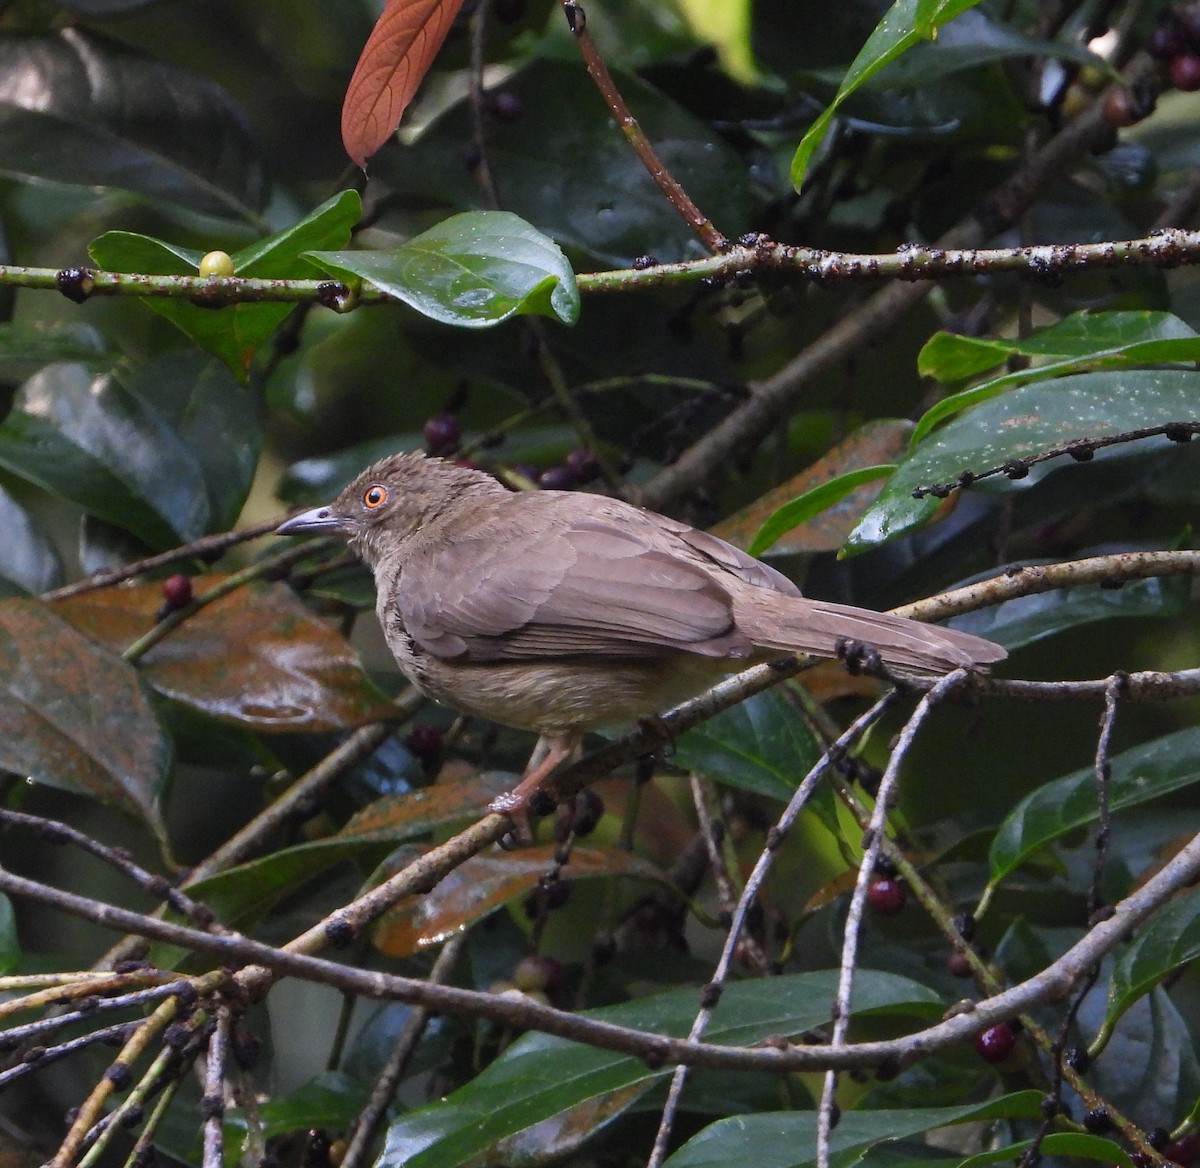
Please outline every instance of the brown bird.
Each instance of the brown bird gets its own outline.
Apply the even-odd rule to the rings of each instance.
[[[330,504],[295,516],[279,527],[278,534],[339,533],[373,570],[377,591],[377,613],[390,648],[407,678],[425,694],[452,707],[511,727],[535,731],[542,737],[520,785],[492,805],[527,835],[528,800],[556,766],[575,751],[586,731],[621,726],[661,712],[705,690],[725,673],[791,653],[838,657],[848,641],[873,649],[890,666],[931,674],[995,662],[1006,656],[1005,649],[979,637],[868,610],[807,599],[788,578],[728,543],[678,521],[611,498],[588,493],[545,490],[513,493],[488,474],[415,453],[390,456],[365,470]]]

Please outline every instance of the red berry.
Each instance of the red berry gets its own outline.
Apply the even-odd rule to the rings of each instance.
[[[1200,89],[1200,56],[1191,52],[1174,57],[1169,63],[1168,72],[1172,84],[1178,89],[1185,92],[1192,92]]]
[[[578,481],[574,472],[568,466],[556,466],[543,471],[538,478],[538,483],[541,488],[549,490],[568,490],[577,485]]]
[[[906,886],[900,879],[889,876],[884,876],[875,879],[868,887],[867,900],[873,911],[882,916],[896,915],[904,908],[907,898]]]
[[[443,740],[441,732],[434,726],[418,722],[404,739],[404,744],[413,755],[424,762],[430,762],[436,759],[442,748]]]
[[[190,604],[193,598],[192,580],[186,575],[177,573],[170,576],[162,582],[162,595],[167,607],[172,610],[178,610]]]
[[[978,1035],[975,1041],[976,1052],[984,1061],[994,1064],[1002,1063],[1013,1051],[1016,1040],[1015,1031],[1009,1023],[1000,1023],[985,1030]]]
[[[1119,129],[1133,125],[1139,120],[1134,110],[1131,96],[1128,90],[1118,88],[1109,92],[1104,101],[1103,110],[1104,117],[1109,126]]]
[[[1170,1143],[1163,1149],[1163,1155],[1165,1159],[1172,1161],[1184,1168],[1192,1168],[1200,1155],[1200,1133],[1190,1132]]]
[[[461,429],[456,418],[450,413],[442,412],[432,416],[425,422],[422,433],[428,450],[433,454],[457,448],[461,439]]]

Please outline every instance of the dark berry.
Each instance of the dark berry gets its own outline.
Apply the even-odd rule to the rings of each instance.
[[[430,762],[436,759],[441,752],[443,741],[441,732],[434,726],[418,722],[404,738],[404,744],[413,755],[424,762]]]
[[[1103,112],[1105,120],[1109,126],[1119,129],[1133,125],[1139,120],[1135,113],[1131,96],[1127,89],[1119,88],[1110,91],[1106,96],[1103,107]]]
[[[1200,56],[1193,53],[1187,53],[1175,57],[1169,62],[1168,73],[1172,84],[1178,89],[1185,92],[1192,92],[1200,89]]]
[[[167,608],[174,610],[180,609],[191,603],[193,596],[192,582],[189,576],[180,573],[176,573],[166,578],[162,585],[162,595]]]
[[[1111,1116],[1105,1108],[1101,1107],[1086,1112],[1083,1118],[1083,1125],[1088,1132],[1097,1135],[1103,1134],[1112,1130],[1114,1125]]]
[[[975,939],[977,924],[975,917],[970,913],[965,912],[954,915],[952,923],[964,941],[970,943]]]
[[[1157,1151],[1162,1152],[1171,1141],[1169,1132],[1164,1127],[1157,1127],[1150,1130],[1147,1134],[1147,1142],[1151,1148]]]
[[[579,448],[568,453],[564,461],[565,466],[576,476],[577,482],[586,483],[595,478],[599,472],[599,467],[596,459],[592,452],[583,448]]]
[[[423,436],[428,450],[432,453],[436,453],[457,448],[461,439],[461,429],[457,420],[452,414],[443,412],[431,416],[423,426]]]
[[[963,952],[956,950],[947,955],[947,971],[956,978],[965,978],[970,977],[972,972],[971,965],[967,957]]]
[[[1168,19],[1159,25],[1152,31],[1147,39],[1145,47],[1148,54],[1157,60],[1168,62],[1185,50],[1186,46],[1183,31],[1175,20]]]
[[[575,474],[569,467],[564,465],[549,468],[541,473],[538,479],[538,483],[541,488],[549,490],[568,490],[577,485],[578,481]]]
[[[907,889],[902,881],[893,877],[887,876],[875,879],[868,887],[867,896],[868,903],[874,912],[883,916],[897,915],[905,906],[907,898]]]
[[[515,986],[522,991],[540,990],[552,993],[561,986],[564,975],[564,968],[560,962],[551,957],[539,955],[527,955],[518,963],[513,973],[512,980]]]
[[[984,1061],[994,1064],[1002,1063],[1013,1051],[1017,1036],[1009,1023],[1000,1023],[985,1030],[978,1035],[975,1041],[976,1052]]]
[[[523,115],[524,109],[523,102],[520,96],[510,91],[499,91],[489,95],[489,110],[498,121],[511,122],[519,120]]]
[[[1200,1133],[1190,1132],[1179,1138],[1169,1143],[1163,1149],[1163,1156],[1184,1168],[1193,1168],[1200,1154]]]

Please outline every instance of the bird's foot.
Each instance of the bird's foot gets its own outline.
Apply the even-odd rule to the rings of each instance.
[[[489,806],[491,812],[507,816],[513,829],[500,840],[501,846],[507,849],[520,845],[527,846],[533,842],[532,819],[550,813],[558,803],[546,788],[547,780],[558,765],[572,754],[576,745],[576,741],[560,742],[543,739],[539,743],[529,767],[518,786],[493,800]]]
[[[512,850],[519,846],[530,846],[534,841],[532,821],[552,812],[557,805],[552,795],[542,787],[538,784],[523,791],[528,780],[524,780],[518,786],[493,800],[489,806],[489,811],[507,816],[513,828],[501,838],[499,844],[506,850]]]

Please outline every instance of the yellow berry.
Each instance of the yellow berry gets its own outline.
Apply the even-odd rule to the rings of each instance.
[[[199,263],[198,272],[201,277],[230,277],[234,275],[234,267],[233,262],[229,254],[223,251],[213,251],[206,254]]]

